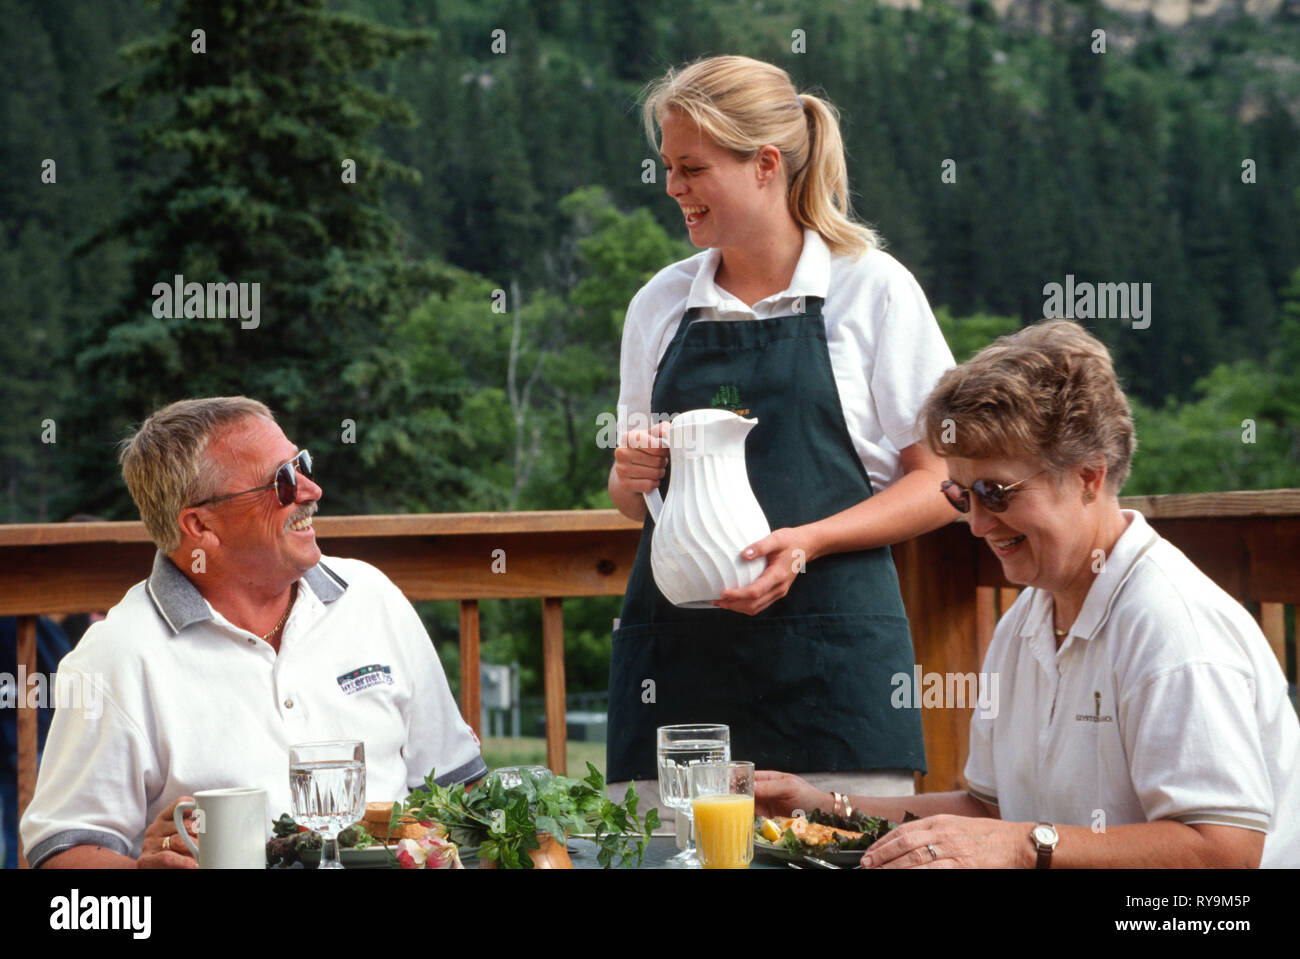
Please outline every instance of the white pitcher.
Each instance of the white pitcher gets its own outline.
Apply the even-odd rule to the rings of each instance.
[[[666,501],[656,489],[645,495],[647,505],[655,524],[650,559],[656,584],[667,600],[680,607],[709,607],[725,590],[750,586],[767,567],[766,556],[743,561],[740,550],[770,534],[770,526],[749,484],[745,460],[745,438],[757,422],[723,409],[698,409],[676,415],[666,433],[671,459],[671,477]]]

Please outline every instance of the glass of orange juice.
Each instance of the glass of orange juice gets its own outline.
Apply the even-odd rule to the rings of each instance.
[[[690,767],[690,789],[698,857],[703,868],[748,868],[753,856],[754,808],[754,766],[752,762],[723,761],[697,763]]]

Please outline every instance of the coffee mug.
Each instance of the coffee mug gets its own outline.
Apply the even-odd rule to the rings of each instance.
[[[194,854],[201,869],[262,869],[266,867],[265,845],[267,833],[267,793],[264,788],[237,787],[198,791],[194,795],[196,800],[177,803],[174,813],[174,821],[180,837]],[[185,811],[195,809],[196,829],[200,837],[200,845],[196,846],[184,824]]]

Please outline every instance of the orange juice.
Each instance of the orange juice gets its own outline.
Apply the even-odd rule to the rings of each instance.
[[[754,800],[752,795],[711,795],[692,799],[698,856],[703,868],[747,868],[753,856]]]

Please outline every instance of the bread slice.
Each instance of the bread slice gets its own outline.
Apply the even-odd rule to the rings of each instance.
[[[388,832],[388,822],[386,818],[383,822],[365,821],[359,824],[375,839],[380,842],[394,843],[401,839],[419,839],[427,833],[428,827],[413,821],[402,823],[395,827],[391,833]]]
[[[428,827],[422,825],[410,815],[403,816],[396,827],[390,833],[388,828],[391,817],[393,802],[367,802],[364,818],[360,824],[372,837],[381,842],[386,840],[391,844],[400,839],[418,839],[424,835]]]
[[[394,803],[391,801],[387,802],[367,802],[363,821],[371,821],[387,823],[391,817],[391,813]]]

